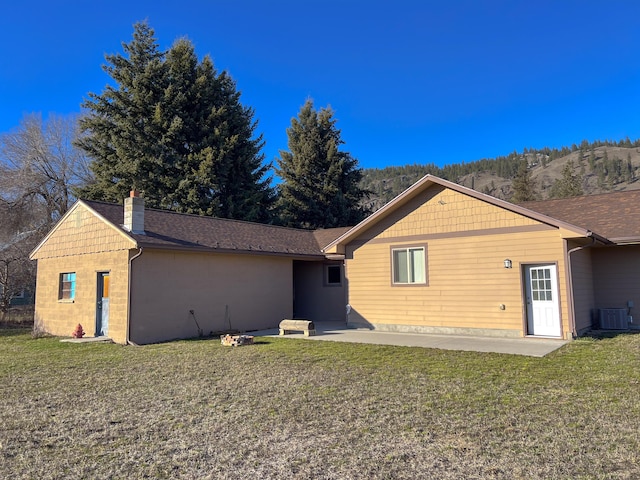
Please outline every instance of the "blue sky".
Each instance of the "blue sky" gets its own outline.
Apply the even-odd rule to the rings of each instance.
[[[431,162],[441,165],[490,158],[528,147],[562,147],[582,140],[640,138],[640,3],[636,0],[553,0],[422,1],[298,0],[120,1],[100,2],[15,0],[4,4],[0,18],[0,133],[15,128],[26,113],[65,114],[80,112],[80,104],[89,92],[101,93],[109,79],[101,69],[105,53],[122,53],[121,42],[130,42],[134,22],[146,19],[155,30],[161,48],[168,48],[176,38],[187,36],[194,44],[199,55],[210,54],[218,70],[227,70],[236,81],[244,104],[254,108],[259,132],[264,133],[266,160],[273,160],[287,145],[286,129],[307,98],[312,98],[317,108],[332,105],[347,150],[366,168]]]

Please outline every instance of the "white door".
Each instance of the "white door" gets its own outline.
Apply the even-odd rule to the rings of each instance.
[[[525,267],[528,335],[560,337],[561,333],[560,316],[558,296],[556,264],[549,265],[533,265]]]

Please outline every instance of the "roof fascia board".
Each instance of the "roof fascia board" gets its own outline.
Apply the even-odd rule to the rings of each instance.
[[[261,250],[227,249],[221,248],[214,248],[203,246],[181,246],[163,245],[147,244],[140,241],[139,246],[144,248],[146,252],[150,250],[161,251],[176,251],[188,253],[224,254],[247,255],[284,257],[303,260],[323,260],[327,258],[324,254],[320,253],[316,254],[288,253],[284,252],[272,252]]]
[[[640,242],[640,237],[620,237],[618,238],[612,238],[609,243],[613,243],[617,245],[630,245],[639,244]]]

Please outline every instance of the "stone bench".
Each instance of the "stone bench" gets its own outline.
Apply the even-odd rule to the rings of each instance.
[[[281,336],[286,335],[287,332],[303,332],[305,336],[310,336],[315,335],[315,327],[312,321],[304,320],[299,320],[285,319],[280,322],[279,327],[279,335]]]

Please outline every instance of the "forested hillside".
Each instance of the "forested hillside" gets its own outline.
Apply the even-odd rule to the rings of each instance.
[[[553,187],[562,177],[563,171],[567,166],[582,187],[582,192],[587,195],[617,190],[640,189],[640,139],[633,141],[627,138],[620,141],[595,141],[591,143],[585,140],[578,145],[560,148],[525,149],[521,152],[513,152],[506,156],[438,167],[435,163],[430,163],[388,167],[381,169],[364,169],[361,186],[372,192],[367,204],[375,211],[426,174],[432,174],[459,184],[502,199],[511,200],[514,194],[513,181],[518,174],[520,166],[525,162],[534,186],[536,197],[541,200],[558,196]]]

